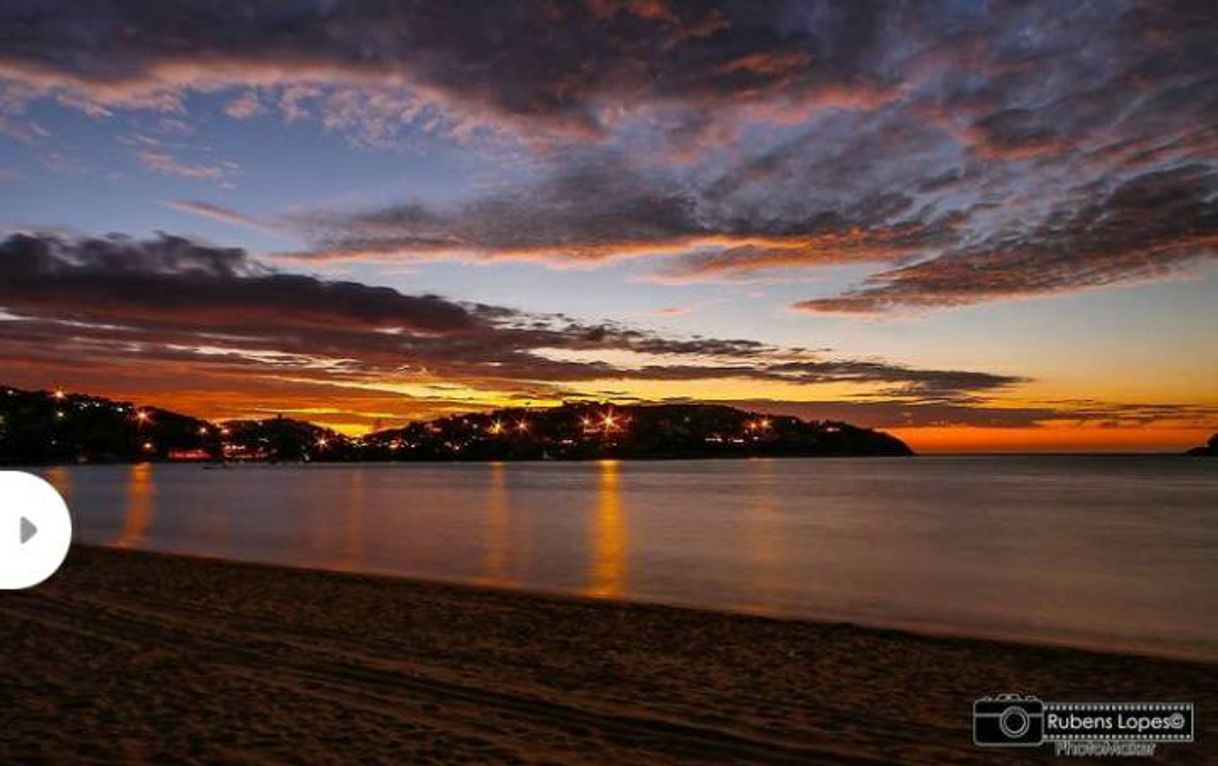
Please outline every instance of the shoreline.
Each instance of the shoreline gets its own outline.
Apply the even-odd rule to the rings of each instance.
[[[0,470],[28,468],[147,465],[170,465],[224,467],[257,466],[369,466],[426,465],[481,465],[514,463],[531,464],[594,464],[608,461],[636,463],[659,462],[704,462],[708,461],[787,460],[805,459],[816,460],[845,459],[907,459],[921,457],[921,452],[905,455],[841,453],[786,453],[782,454],[677,454],[641,456],[633,455],[586,457],[537,457],[452,459],[448,458],[418,458],[394,460],[310,460],[306,461],[236,460],[217,461],[197,459],[175,460],[108,461],[27,463],[0,463]]]
[[[1218,666],[1201,662],[959,637],[497,588],[75,545],[62,572],[32,591],[0,595],[0,697],[12,700],[10,721],[0,729],[0,760],[152,761],[174,752],[202,761],[306,760],[315,761],[678,763],[696,762],[831,763],[1015,763],[1021,753],[973,747],[969,712],[974,698],[1000,692],[1034,693],[1046,700],[1191,700],[1200,709],[1198,743],[1161,747],[1174,763],[1204,762],[1218,733],[1208,712],[1218,708]]]
[[[447,459],[373,460],[256,461],[155,460],[24,463],[0,463],[0,470],[129,466],[135,465],[236,467],[255,466],[286,467],[332,466],[480,465],[505,464],[592,464],[609,461],[627,463],[647,463],[767,460],[829,460],[858,459],[871,460],[929,458],[1193,458],[1209,456],[1167,451],[1082,451],[1078,452],[1030,451],[927,451],[904,455],[866,454],[804,454],[732,455],[635,456],[572,458]]]
[[[811,629],[834,628],[907,637],[912,640],[929,640],[988,645],[1003,645],[1013,649],[1078,651],[1087,653],[1151,661],[1181,662],[1218,668],[1218,657],[1196,654],[1174,653],[1169,650],[1154,652],[1132,647],[1088,643],[1085,639],[1069,640],[1027,639],[1000,632],[962,632],[927,624],[859,621],[828,616],[821,618],[784,614],[743,606],[715,606],[686,602],[618,596],[592,596],[578,591],[522,585],[498,585],[473,579],[430,577],[418,574],[337,569],[260,560],[231,559],[182,551],[117,548],[106,544],[74,543],[71,549],[159,557],[226,566],[245,567],[322,575],[377,582],[398,583],[408,587],[443,588],[479,593],[591,606],[600,605],[619,608],[635,607],[802,625]]]

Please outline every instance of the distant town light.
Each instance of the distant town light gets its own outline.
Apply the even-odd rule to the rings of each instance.
[[[500,434],[504,431],[503,425],[501,421],[496,420],[489,426],[488,430],[490,434],[496,435]]]
[[[325,438],[317,438],[316,445],[320,448],[325,448],[328,444],[328,440]]]
[[[54,416],[58,419],[62,419],[65,417],[65,413],[62,411],[56,411]]]
[[[142,449],[146,452],[150,452],[154,451],[155,447],[152,442],[143,442]]]
[[[517,423],[517,427],[518,431],[523,432],[527,432],[529,429],[529,424],[526,420],[522,420]]]
[[[135,413],[135,419],[141,423],[145,423],[150,421],[151,417],[148,412],[140,410]]]
[[[62,400],[66,398],[66,392],[61,389],[56,389],[52,395],[54,399],[58,400]]]
[[[198,430],[198,435],[201,436],[207,436],[208,434],[208,429],[205,427],[200,427]]]

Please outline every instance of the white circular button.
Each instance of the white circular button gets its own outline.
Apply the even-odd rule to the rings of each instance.
[[[72,527],[70,515],[63,499],[51,485],[39,477],[21,471],[0,471],[0,590],[15,590],[29,588],[39,584],[55,573],[65,560],[71,543]]]

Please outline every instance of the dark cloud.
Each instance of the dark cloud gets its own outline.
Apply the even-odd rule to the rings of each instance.
[[[336,87],[408,90],[413,97],[462,111],[483,111],[506,119],[540,122],[571,134],[604,132],[606,115],[620,104],[654,100],[725,102],[775,93],[815,95],[825,90],[873,84],[882,73],[872,70],[881,20],[873,3],[643,3],[526,1],[517,3],[368,1],[356,3],[276,2],[180,2],[171,6],[138,0],[101,2],[67,1],[52,3],[8,3],[2,13],[7,42],[0,56],[0,75],[41,88],[51,87],[108,106],[172,97],[182,90],[247,85],[284,88],[303,83]]]
[[[877,312],[900,306],[929,307],[974,303],[993,298],[1035,295],[1098,288],[1140,279],[1154,279],[1178,273],[1191,262],[1218,254],[1218,173],[1209,165],[1192,164],[1139,175],[1080,207],[1059,207],[1033,229],[1005,228],[971,246],[950,250],[938,257],[875,275],[861,288],[843,296],[807,301],[798,307],[814,311]]]
[[[0,245],[4,268],[0,281],[0,300],[11,312],[37,311],[50,300],[54,318],[84,322],[105,322],[187,318],[195,328],[209,328],[219,332],[234,331],[250,325],[323,328],[337,324],[371,330],[394,329],[419,332],[452,333],[472,330],[479,322],[471,310],[432,295],[406,296],[393,290],[348,282],[325,282],[308,276],[270,272],[254,264],[243,250],[209,247],[183,238],[164,235],[148,242],[122,238],[67,240],[58,237],[15,234]]]
[[[558,264],[592,264],[612,258],[663,256],[669,259],[657,276],[677,280],[748,273],[776,268],[895,259],[948,240],[960,216],[915,210],[912,198],[896,193],[879,193],[856,205],[840,196],[840,187],[767,197],[751,189],[733,196],[722,191],[726,175],[709,185],[683,181],[661,171],[648,170],[621,153],[587,150],[567,159],[558,171],[533,183],[508,187],[445,210],[415,203],[356,214],[317,213],[293,216],[290,222],[314,240],[315,249],[287,255],[304,260],[403,258],[535,259]],[[733,168],[731,175],[748,174],[749,168]]]
[[[1218,12],[1212,2],[970,3],[634,1],[477,3],[153,2],[64,0],[56,3],[8,3],[0,12],[0,75],[10,105],[47,96],[97,113],[124,108],[177,108],[189,92],[225,92],[230,111],[246,117],[253,107],[277,110],[290,120],[311,114],[364,145],[386,144],[410,126],[441,125],[461,140],[487,132],[532,152],[531,175],[450,205],[419,199],[375,211],[321,211],[286,222],[306,234],[310,258],[531,258],[587,264],[623,257],[662,256],[656,278],[683,281],[849,262],[880,263],[882,271],[844,295],[816,296],[800,308],[852,312],[938,307],[1107,286],[1168,275],[1218,253],[1212,238],[1213,172],[1218,143]],[[219,166],[187,163],[147,150],[143,160],[165,172],[215,176]]]

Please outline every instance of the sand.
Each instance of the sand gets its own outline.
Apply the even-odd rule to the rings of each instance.
[[[33,591],[0,594],[0,762],[395,763],[685,763],[930,764],[1046,762],[1052,753],[980,750],[971,743],[971,701],[986,693],[1028,690],[1046,699],[1187,700],[1198,704],[1200,743],[1162,746],[1154,762],[1199,763],[1217,759],[1218,666],[733,615],[663,607],[540,596],[476,588],[79,547],[54,579]]]

